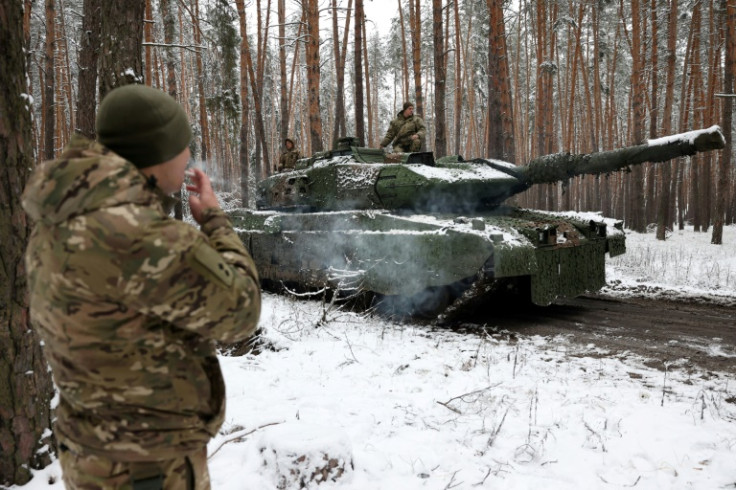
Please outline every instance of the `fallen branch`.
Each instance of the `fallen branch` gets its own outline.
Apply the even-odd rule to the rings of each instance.
[[[245,429],[229,435],[229,438],[221,442],[219,446],[208,456],[208,460],[212,458],[225,444],[232,442],[240,442],[247,436],[252,434],[257,431],[269,426],[279,425],[284,422],[274,422],[272,423],[265,424],[254,429],[249,430]]]

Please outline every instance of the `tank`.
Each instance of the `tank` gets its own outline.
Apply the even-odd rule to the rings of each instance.
[[[258,183],[256,210],[238,209],[229,213],[237,232],[252,255],[265,287],[304,290],[330,290],[339,294],[370,293],[379,309],[387,312],[438,318],[440,323],[450,322],[480,308],[493,308],[494,300],[511,291],[538,305],[547,305],[558,298],[566,298],[598,290],[605,285],[605,257],[625,253],[625,239],[622,223],[595,213],[554,213],[520,208],[506,203],[507,199],[537,184],[561,182],[578,175],[610,173],[646,162],[664,162],[674,158],[725,147],[721,128],[717,127],[651,140],[641,145],[592,154],[561,153],[539,157],[523,166],[486,158],[464,159],[459,155],[435,159],[431,152],[386,154],[383,150],[359,147],[357,138],[341,138],[334,149],[299,160],[293,171],[275,174]]]

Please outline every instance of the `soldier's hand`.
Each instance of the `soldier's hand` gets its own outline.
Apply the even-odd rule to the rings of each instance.
[[[419,139],[419,136],[416,134],[412,135],[411,138],[412,140],[416,140]]]
[[[196,168],[187,172],[190,182],[186,185],[186,189],[191,193],[189,196],[189,203],[192,215],[196,222],[201,224],[202,215],[204,210],[210,208],[218,208],[220,207],[211,185],[209,177],[201,170]]]

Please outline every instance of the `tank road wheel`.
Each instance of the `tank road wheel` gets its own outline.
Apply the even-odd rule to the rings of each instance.
[[[436,318],[460,297],[472,282],[472,277],[449,285],[429,287],[411,296],[402,296],[376,295],[374,305],[378,313],[385,316],[410,317],[432,320]]]
[[[429,287],[411,296],[389,295],[376,295],[375,307],[377,312],[381,315],[386,316],[392,316],[402,318],[409,317],[413,317],[425,319],[432,319],[447,308],[453,299],[451,293],[450,288],[446,286],[440,286],[436,287]]]

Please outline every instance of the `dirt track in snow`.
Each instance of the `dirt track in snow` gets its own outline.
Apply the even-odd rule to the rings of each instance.
[[[546,307],[509,305],[494,308],[493,312],[473,319],[473,326],[465,324],[463,329],[476,330],[480,324],[495,330],[507,331],[512,335],[569,336],[572,341],[585,345],[592,344],[612,355],[634,354],[648,359],[646,364],[663,370],[666,362],[672,369],[719,371],[736,373],[736,306],[676,302],[664,300],[610,298],[599,296],[583,296]]]

